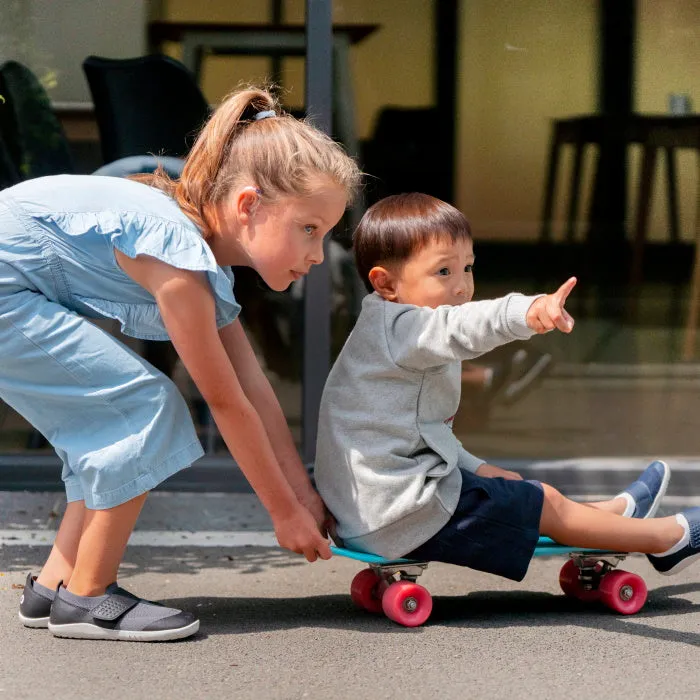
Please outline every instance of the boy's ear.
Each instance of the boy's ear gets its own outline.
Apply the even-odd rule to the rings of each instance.
[[[368,278],[372,286],[377,293],[388,301],[395,301],[397,297],[396,282],[395,276],[390,269],[380,266],[375,266],[369,271]]]

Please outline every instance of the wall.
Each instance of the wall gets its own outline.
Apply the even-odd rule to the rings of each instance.
[[[461,53],[459,67],[458,145],[457,150],[457,204],[471,220],[477,239],[535,239],[539,233],[544,175],[552,118],[593,112],[596,106],[597,20],[597,2],[593,0],[475,0],[463,3],[461,20]]]
[[[598,0],[461,0],[456,164],[458,205],[470,216],[478,238],[537,240],[551,118],[596,111]],[[173,21],[268,22],[270,9],[267,0],[94,0],[1,0],[0,5],[0,57],[20,57],[48,82],[54,101],[81,101],[89,99],[80,64],[89,52],[112,56],[134,56],[145,51],[145,17],[150,5],[159,18]],[[379,29],[351,52],[359,137],[370,136],[379,110],[388,105],[422,106],[432,104],[434,87],[433,0],[378,1],[374,0],[334,0],[334,22],[379,24]],[[700,100],[700,4],[691,0],[639,0],[636,65],[636,110],[646,113],[666,113],[669,92],[689,92],[696,111]],[[266,58],[209,58],[205,61],[203,83],[205,94],[214,103],[241,82],[261,82],[269,77],[271,64]],[[681,223],[685,239],[692,237],[698,179],[694,153],[679,153]],[[303,59],[287,59],[282,70],[286,104],[301,106],[304,92]],[[665,240],[667,224],[661,159],[650,226],[652,239]],[[305,0],[286,0],[282,13],[286,22],[303,22]],[[638,154],[630,150],[630,222],[635,201]],[[557,216],[561,224],[566,200],[559,196]],[[564,160],[559,187],[563,194],[568,162]],[[167,51],[177,57],[180,47],[172,44]],[[586,212],[588,187],[581,205],[582,216]],[[591,157],[583,174],[590,177]]]
[[[668,93],[685,93],[690,95],[693,112],[697,114],[700,102],[700,3],[689,0],[639,0],[636,62],[636,110],[642,113],[662,114],[668,112]],[[700,155],[697,151],[677,151],[681,234],[684,240],[694,241],[695,217],[700,214],[696,209],[700,184],[698,162]],[[668,224],[665,189],[665,163],[662,156],[658,161],[650,228],[651,240],[668,241]],[[631,202],[636,204],[636,190],[637,178],[633,177],[630,182]],[[639,153],[633,156],[631,172],[638,172]]]
[[[30,67],[42,80],[54,102],[86,102],[90,100],[88,87],[82,72],[81,63],[88,54],[95,54],[113,57],[141,56],[145,50],[145,22],[148,0],[29,0],[0,0],[0,58],[13,58]]]
[[[351,61],[356,107],[356,124],[360,138],[367,138],[371,133],[378,110],[387,105],[424,106],[433,102],[433,69],[432,0],[403,0],[399,3],[370,0],[335,0],[333,4],[333,22],[340,24],[358,23],[379,24],[377,31],[352,49]],[[232,3],[227,0],[163,0],[160,11],[161,18],[172,21],[243,22],[269,22],[269,3],[256,0],[244,0]],[[240,82],[260,82],[269,77],[270,63],[266,58],[206,58],[203,86],[209,99],[214,103]],[[303,58],[284,60],[283,83],[286,90],[285,103],[291,106],[303,105],[304,85]],[[283,18],[287,23],[302,23],[304,19],[305,0],[288,0],[284,3]],[[179,47],[170,47],[172,54],[177,55]]]
[[[462,3],[457,168],[457,204],[469,215],[479,238],[536,240],[539,232],[545,172],[551,118],[597,111],[597,0],[473,0]],[[639,0],[637,7],[637,42],[635,58],[635,111],[647,114],[667,114],[669,92],[689,93],[696,113],[700,102],[700,3],[689,0]],[[678,175],[681,230],[684,240],[693,240],[698,180],[696,152],[678,151]],[[659,159],[648,239],[669,240],[663,160]],[[629,148],[629,191],[628,230],[634,221],[640,160],[639,147]],[[569,162],[568,153],[562,163],[558,185],[556,234],[561,238]],[[584,218],[589,201],[593,151],[589,148],[584,175],[586,179],[579,217]],[[579,220],[579,236],[586,221]]]

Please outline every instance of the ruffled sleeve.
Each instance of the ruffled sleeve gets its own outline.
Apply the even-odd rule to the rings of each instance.
[[[241,309],[233,293],[233,271],[218,266],[211,250],[196,227],[192,224],[139,212],[112,212],[107,217],[103,211],[99,225],[105,241],[109,244],[109,253],[116,267],[112,249],[116,248],[132,259],[141,254],[151,256],[180,269],[206,272],[215,300],[217,329],[227,325],[236,319]],[[97,312],[120,321],[123,333],[136,338],[166,341],[169,337],[154,299],[147,291],[137,285],[138,289],[124,294],[122,299],[112,293],[111,298],[83,297],[80,301]]]

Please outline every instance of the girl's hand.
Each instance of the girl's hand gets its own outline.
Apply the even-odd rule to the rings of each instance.
[[[509,480],[522,480],[522,476],[516,472],[506,470],[496,466],[484,463],[476,471],[476,475],[487,478],[503,478]]]
[[[328,532],[327,522],[331,516],[320,496],[316,491],[310,489],[304,496],[298,496],[299,503],[309,511],[316,522],[319,530],[325,538]]]
[[[280,546],[299,554],[303,554],[309,562],[313,562],[319,557],[326,560],[331,558],[330,544],[326,538],[322,535],[312,514],[304,507],[300,505],[292,513],[281,516],[272,516],[275,533]]]
[[[574,321],[564,307],[567,297],[573,289],[577,281],[575,277],[571,277],[554,293],[537,298],[531,305],[526,314],[526,320],[528,327],[540,334],[548,332],[556,328],[563,332],[568,333],[573,329]]]

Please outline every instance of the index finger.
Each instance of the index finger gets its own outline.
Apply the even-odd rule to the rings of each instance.
[[[571,277],[563,284],[560,287],[554,294],[559,304],[563,306],[567,298],[575,286],[577,282],[577,277]]]

